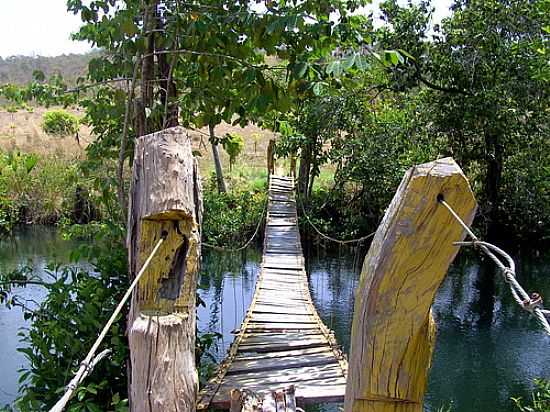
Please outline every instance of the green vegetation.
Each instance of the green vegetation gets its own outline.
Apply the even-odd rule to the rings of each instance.
[[[549,125],[548,120],[550,69],[548,65],[548,1],[489,1],[455,2],[454,14],[429,34],[430,7],[428,2],[402,7],[395,1],[386,1],[380,5],[387,24],[373,34],[381,49],[401,49],[398,65],[372,65],[366,73],[353,69],[331,72],[331,80],[318,89],[294,111],[279,120],[277,127],[284,137],[278,149],[280,155],[296,154],[300,157],[299,184],[301,195],[306,202],[312,194],[314,180],[324,166],[334,167],[334,185],[324,202],[323,217],[330,222],[342,222],[350,236],[356,228],[364,233],[375,228],[405,169],[417,163],[444,156],[453,156],[468,175],[481,207],[476,224],[490,239],[498,239],[502,233],[521,239],[548,239],[550,232],[550,176]],[[348,204],[344,211],[334,205]]]
[[[241,153],[244,147],[244,139],[240,134],[236,133],[227,133],[225,137],[224,137],[222,141],[222,145],[224,149],[228,154],[230,158],[230,172],[232,169],[233,165],[238,157]]]
[[[535,382],[535,388],[532,394],[532,397],[527,406],[521,398],[512,398],[519,411],[524,412],[550,412],[550,380],[537,379]]]
[[[231,191],[220,193],[216,190],[215,175],[207,184],[204,190],[204,203],[203,238],[206,243],[229,248],[238,248],[253,234],[262,216],[266,199],[266,186],[267,180],[260,180],[258,184],[253,181],[234,185]]]
[[[423,1],[402,7],[394,0],[381,3],[385,25],[375,30],[369,17],[354,12],[367,1],[265,1],[265,13],[253,12],[254,1],[149,2],[145,11],[140,0],[85,2],[69,0],[68,11],[80,15],[83,25],[74,38],[91,42],[105,51],[89,60],[86,93],[70,93],[67,78],[37,70],[24,86],[0,84],[0,95],[16,107],[30,101],[40,105],[81,106],[95,139],[87,148],[86,162],[78,162],[12,153],[0,156],[0,226],[9,230],[16,222],[76,222],[97,221],[68,229],[71,236],[89,236],[92,246],[86,256],[97,268],[98,274],[52,268],[51,282],[43,284],[49,295],[39,309],[26,312],[33,325],[23,336],[31,368],[23,378],[20,406],[24,411],[50,407],[127,284],[124,247],[128,178],[136,137],[177,125],[209,128],[217,175],[205,184],[203,233],[205,242],[232,247],[240,246],[253,232],[265,205],[265,177],[235,162],[244,147],[241,136],[232,133],[221,139],[213,132],[221,122],[243,125],[254,122],[281,134],[276,150],[280,157],[297,157],[300,200],[320,229],[342,238],[360,237],[375,229],[405,170],[415,164],[452,155],[466,171],[481,205],[476,225],[492,238],[505,231],[525,240],[550,238],[549,64],[550,4],[547,0],[455,0],[452,16],[430,29],[430,4]],[[71,405],[72,410],[123,410],[126,397],[124,316],[112,332],[113,363],[98,367]],[[50,112],[44,122],[49,134],[70,134],[78,131],[78,123],[67,112]],[[0,285],[1,299],[13,305],[12,286],[36,281],[30,273],[7,276]],[[87,211],[91,202],[101,213],[101,220],[73,218],[70,212],[78,201]],[[223,194],[224,176],[216,146],[220,143],[230,156],[229,191]],[[212,335],[199,342],[200,354],[216,341]],[[120,79],[130,79],[127,87],[120,87]]]
[[[91,236],[98,241],[73,252],[73,260],[86,259],[94,268],[94,274],[75,267],[62,267],[52,264],[47,269],[47,276],[41,278],[35,275],[29,266],[0,276],[0,303],[21,308],[25,318],[31,322],[29,329],[20,333],[22,345],[20,350],[29,362],[29,367],[20,376],[21,394],[16,403],[17,411],[26,412],[48,409],[56,403],[67,382],[65,374],[61,370],[71,371],[83,354],[87,352],[97,337],[98,331],[110,316],[127,287],[126,251],[121,241],[123,228],[105,224],[87,226],[85,233],[79,232],[75,234]],[[128,351],[125,335],[125,314],[114,325],[102,349],[108,348],[112,350],[108,362],[100,362],[94,370],[91,377],[80,387],[69,411],[127,411],[125,365]],[[45,300],[36,307],[28,307],[26,300],[20,300],[13,288],[28,285],[43,288],[47,294]],[[76,235],[69,231],[68,236]]]
[[[87,182],[80,175],[78,161],[55,157],[46,157],[33,154],[13,153],[4,153],[0,151],[0,231],[9,232],[15,224],[22,223],[49,224],[58,222],[61,218],[73,219],[74,208],[78,200],[76,196],[79,191],[82,202],[88,202],[87,195]]]
[[[52,110],[44,113],[42,127],[45,133],[52,135],[64,136],[69,135],[75,135],[78,131],[80,126],[78,118],[74,115],[64,110]]]

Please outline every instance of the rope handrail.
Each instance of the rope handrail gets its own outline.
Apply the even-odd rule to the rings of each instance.
[[[322,237],[330,241],[341,244],[345,244],[360,243],[368,239],[376,234],[376,231],[362,237],[354,239],[344,240],[340,240],[332,237],[322,232],[318,228],[310,219],[305,210],[304,205],[300,198],[299,202],[304,215],[307,221],[316,232]]]
[[[497,266],[501,271],[505,281],[509,285],[513,298],[521,308],[535,316],[537,320],[550,337],[550,325],[546,315],[550,314],[550,311],[544,309],[542,298],[538,293],[533,292],[530,296],[516,279],[516,273],[515,262],[506,252],[494,245],[488,242],[480,240],[447,202],[442,197],[438,198],[439,203],[446,207],[455,220],[461,225],[472,240],[463,242],[453,242],[458,246],[473,246],[484,252]]]
[[[65,392],[59,400],[48,412],[62,412],[70,400],[74,395],[75,391],[82,382],[91,372],[97,363],[98,363],[112,351],[110,349],[106,349],[94,357],[95,353],[106,336],[108,331],[111,327],[123,308],[128,299],[163,242],[167,239],[168,233],[163,231],[159,240],[156,244],[137,275],[118,304],[115,310],[104,327],[85,358],[81,363],[80,367],[75,375],[68,384]]]
[[[201,245],[215,250],[226,252],[238,252],[243,250],[247,248],[258,234],[261,227],[262,222],[264,221],[265,215],[267,208],[267,197],[266,199],[263,210],[254,232],[252,236],[246,243],[241,246],[237,248],[233,248],[214,245],[210,244],[206,242],[202,242]]]

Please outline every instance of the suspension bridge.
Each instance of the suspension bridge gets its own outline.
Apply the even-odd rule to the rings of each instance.
[[[214,377],[199,395],[198,410],[209,408],[228,409],[231,402],[231,389],[246,388],[264,396],[280,386],[295,385],[295,399],[302,403],[344,400],[347,368],[347,363],[332,333],[321,321],[311,299],[297,224],[297,214],[293,178],[271,175],[269,179],[268,203],[261,270],[251,305],[225,360]]]
[[[273,174],[273,159],[267,159],[270,173],[262,265],[252,302],[226,357],[209,383],[199,393],[197,367],[195,361],[196,291],[201,249],[202,191],[198,169],[185,128],[175,127],[136,139],[128,224],[128,243],[131,284],[53,411],[61,412],[95,364],[108,355],[108,348],[97,354],[108,331],[129,299],[128,331],[130,375],[129,398],[131,412],[191,411],[212,408],[238,411],[295,412],[297,403],[344,401],[344,412],[422,412],[424,395],[435,339],[435,325],[431,315],[431,306],[436,292],[460,246],[475,246],[490,257],[500,269],[517,303],[536,318],[550,336],[550,328],[540,295],[528,295],[516,280],[513,260],[502,250],[478,239],[470,229],[476,210],[476,203],[467,179],[452,158],[446,158],[413,167],[405,175],[377,230],[364,262],[360,280],[355,293],[349,365],[331,332],[321,320],[311,300],[298,228],[294,178]],[[250,395],[259,402],[247,404]],[[463,242],[467,234],[472,242]]]

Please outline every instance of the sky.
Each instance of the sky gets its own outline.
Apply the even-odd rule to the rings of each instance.
[[[71,41],[70,34],[77,31],[81,23],[80,18],[66,11],[66,0],[0,0],[0,57],[6,57],[14,55],[31,55],[53,56],[72,53],[84,53],[90,50],[88,43]],[[437,22],[449,14],[448,10],[452,0],[432,0],[436,9],[433,20]],[[380,0],[374,0],[372,5],[376,7]]]

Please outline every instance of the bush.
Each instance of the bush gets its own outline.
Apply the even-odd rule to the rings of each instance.
[[[236,133],[227,133],[225,137],[222,140],[222,145],[224,149],[230,157],[230,170],[232,170],[232,167],[236,159],[241,153],[244,147],[244,139],[240,134]]]
[[[79,128],[79,121],[76,116],[63,110],[53,110],[45,113],[43,117],[42,129],[48,134],[62,136],[74,134],[78,132]]]
[[[241,246],[254,232],[263,212],[266,198],[266,192],[265,188],[260,189],[248,186],[233,188],[232,192],[222,193],[216,192],[215,179],[206,185],[204,192],[204,218],[202,227],[203,239],[208,243],[226,247],[235,248]]]
[[[70,217],[75,211],[74,206],[79,204],[88,209],[95,209],[89,202],[90,182],[83,177],[79,168],[80,164],[77,159],[66,159],[54,156],[49,157],[15,152],[7,153],[0,151],[0,232],[10,232],[13,226],[18,223],[31,223],[46,224],[55,223],[64,217]],[[75,216],[76,222],[81,220],[79,216]],[[89,213],[90,219],[97,215]]]

